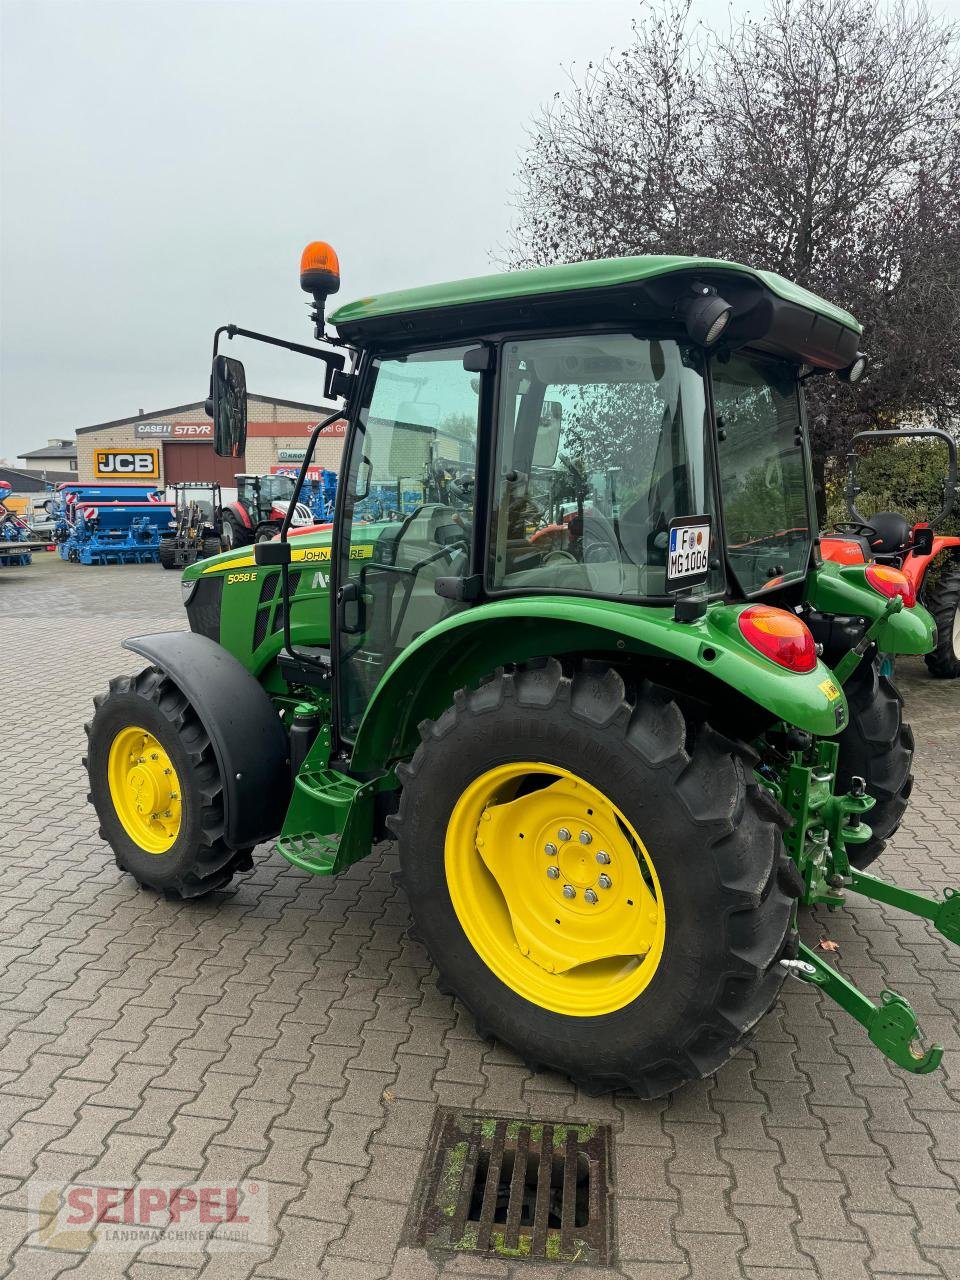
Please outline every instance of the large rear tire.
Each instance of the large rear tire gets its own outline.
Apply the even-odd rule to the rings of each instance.
[[[163,672],[151,666],[135,676],[112,679],[108,693],[96,696],[94,719],[85,726],[89,749],[84,761],[91,785],[88,798],[98,814],[101,836],[113,849],[117,865],[142,884],[185,898],[199,897],[225,886],[236,872],[252,867],[250,851],[230,849],[224,841],[223,789],[210,740],[187,698]]]
[[[913,785],[912,765],[914,742],[912,730],[902,717],[903,700],[896,687],[888,677],[880,673],[879,663],[863,661],[845,686],[851,722],[839,737],[837,793],[849,791],[853,776],[865,779],[867,793],[876,799],[876,804],[864,818],[872,829],[872,837],[865,844],[848,848],[851,864],[863,871],[880,856],[890,838],[900,826],[909,801]]]
[[[932,676],[944,679],[954,679],[960,677],[960,568],[945,569],[934,591],[927,596],[926,605],[934,618],[937,630],[935,650],[925,656],[925,662]]]
[[[444,980],[472,1011],[483,1034],[495,1034],[532,1064],[563,1071],[591,1093],[625,1089],[653,1098],[719,1069],[776,999],[785,973],[778,961],[794,949],[793,916],[800,880],[782,845],[785,814],[754,780],[752,753],[706,726],[690,726],[669,694],[645,682],[634,696],[613,668],[591,663],[571,676],[552,658],[540,667],[498,673],[474,691],[461,691],[439,720],[421,725],[422,741],[409,765],[397,768],[403,789],[393,826],[398,835],[401,871],[416,926]]]
[[[224,549],[235,549],[251,544],[253,540],[253,532],[242,524],[239,519],[227,509],[223,513],[223,537]]]

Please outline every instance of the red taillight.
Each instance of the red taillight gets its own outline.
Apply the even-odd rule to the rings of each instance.
[[[815,668],[817,660],[816,648],[813,636],[803,621],[795,615],[785,610],[769,606],[755,605],[747,608],[739,615],[738,624],[742,635],[752,647],[779,665],[796,672],[803,673],[811,671]]]
[[[916,589],[908,577],[899,569],[889,565],[870,562],[866,567],[865,574],[868,583],[883,596],[890,598],[901,596],[907,608],[916,605]]]

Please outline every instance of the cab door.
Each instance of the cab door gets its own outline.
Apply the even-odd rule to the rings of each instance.
[[[468,575],[474,548],[478,426],[480,418],[480,375],[464,370],[465,347],[459,345],[370,360],[360,408],[355,417],[344,470],[346,485],[337,539],[336,662],[341,737],[352,742],[372,693],[394,659],[423,632],[464,605],[436,593],[437,578]]]

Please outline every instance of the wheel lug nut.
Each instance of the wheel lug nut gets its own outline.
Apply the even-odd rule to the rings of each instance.
[[[558,832],[558,839],[562,842],[568,842],[571,838],[571,831],[565,827],[561,827]]]
[[[591,889],[587,889],[584,894],[584,900],[591,904],[596,904],[598,900],[597,894]]]
[[[572,899],[576,897],[576,890],[571,884],[564,884],[562,892],[564,897],[568,899]]]
[[[579,840],[582,845],[589,845],[592,841],[592,836],[588,830],[581,830],[579,834]]]
[[[612,886],[612,880],[607,874],[600,874],[598,881],[599,886],[604,889],[610,889]]]
[[[560,871],[558,867],[554,865],[550,865],[547,869],[546,875],[551,879],[558,879],[560,875]]]
[[[558,851],[557,845],[552,842],[547,842],[544,847],[544,853],[548,856],[553,857],[557,855]]]
[[[605,865],[609,865],[611,860],[608,853],[602,850],[601,850],[596,853],[596,860],[598,864]]]

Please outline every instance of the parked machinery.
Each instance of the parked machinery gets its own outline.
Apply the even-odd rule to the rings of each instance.
[[[50,507],[55,523],[53,536],[62,560],[83,564],[156,563],[159,557],[160,531],[174,518],[174,504],[162,500],[162,491],[150,486],[96,485],[68,482],[60,485]]]
[[[820,539],[823,557],[846,565],[871,561],[901,569],[911,583],[915,595],[933,616],[937,630],[936,647],[924,656],[932,676],[945,679],[960,678],[960,537],[943,534],[942,526],[954,510],[958,477],[957,443],[950,434],[935,428],[903,428],[860,432],[854,436],[848,458],[846,501],[850,520],[836,524],[836,532]],[[857,476],[857,441],[873,446],[879,441],[937,441],[946,446],[948,459],[940,511],[914,524],[898,511],[878,511],[866,520],[855,504],[861,491]]]
[[[293,477],[282,474],[237,474],[236,478],[238,499],[222,509],[222,535],[225,546],[229,548],[272,539],[279,531],[294,492],[296,482]],[[301,501],[296,504],[292,525],[297,526],[313,525],[318,517],[306,502]]]
[[[29,565],[32,560],[32,552],[43,548],[46,544],[36,539],[25,521],[5,504],[3,500],[12,491],[9,482],[0,481],[0,567],[19,567]]]
[[[167,530],[160,531],[159,562],[164,569],[180,568],[219,553],[222,549],[222,502],[220,485],[212,482],[177,482],[169,487],[174,493],[174,516]]]

